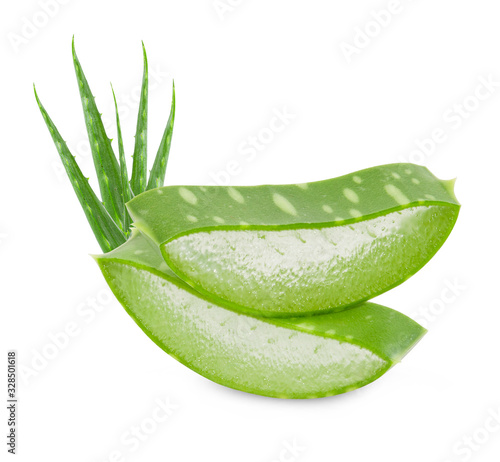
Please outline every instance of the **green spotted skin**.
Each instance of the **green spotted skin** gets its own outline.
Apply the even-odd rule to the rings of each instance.
[[[403,282],[427,263],[442,245],[451,231],[457,218],[460,206],[453,192],[453,181],[440,181],[424,167],[411,164],[390,164],[360,171],[334,179],[302,184],[237,187],[203,186],[170,186],[151,190],[134,198],[127,206],[135,225],[158,246],[170,268],[187,283],[216,302],[237,311],[264,316],[297,316],[338,311],[380,294]]]
[[[201,375],[220,384],[243,391],[276,398],[317,398],[343,393],[364,386],[382,375],[414,346],[427,331],[404,315],[385,307],[369,303],[339,313],[287,319],[252,316],[226,309],[198,293],[177,277],[167,266],[155,246],[136,230],[124,245],[104,255],[95,257],[111,289],[127,311],[144,332],[159,346],[176,359]]]

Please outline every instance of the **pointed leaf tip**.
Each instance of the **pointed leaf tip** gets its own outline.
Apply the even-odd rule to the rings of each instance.
[[[102,250],[105,252],[112,250],[125,242],[125,236],[109,214],[93,191],[80,169],[69,149],[41,103],[35,89],[35,94],[39,107],[56,147],[64,167],[79,201],[97,240]]]
[[[148,109],[148,68],[146,52],[143,43],[143,48],[144,66],[140,100],[135,137],[135,142],[133,158],[132,172],[130,184],[133,194],[137,195],[145,191],[147,187],[147,123],[148,119],[147,115]]]
[[[125,157],[119,115],[116,98],[113,88],[111,84],[115,108],[116,115],[117,135],[119,151],[119,158],[121,182],[122,186],[124,203],[125,203],[131,200],[133,196],[130,187],[128,178],[128,174]],[[124,207],[123,222],[123,229],[127,237],[130,232],[130,227],[131,219],[128,211]]]
[[[101,116],[76,53],[73,40],[73,60],[79,88],[83,111],[93,159],[97,176],[99,181],[99,186],[103,202],[107,210],[115,222],[123,229],[123,223],[124,203],[122,185],[119,165],[115,155],[109,138],[104,127]]]
[[[169,154],[175,118],[175,87],[173,84],[172,91],[172,98],[170,115],[155,159],[153,167],[151,170],[147,188],[148,190],[163,186],[165,177]]]

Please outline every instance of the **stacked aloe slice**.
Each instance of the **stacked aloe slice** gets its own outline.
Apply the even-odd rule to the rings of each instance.
[[[387,307],[365,302],[406,280],[428,262],[444,242],[454,226],[460,206],[453,192],[453,182],[436,179],[426,168],[411,164],[393,164],[371,168],[338,178],[305,184],[236,187],[206,186],[163,186],[175,115],[175,91],[168,121],[149,178],[147,174],[147,59],[144,51],[144,74],[130,181],[128,176],[119,118],[116,110],[119,157],[115,155],[73,46],[73,56],[102,202],[92,190],[41,103],[36,99],[84,211],[104,254],[95,257],[108,284],[125,309],[147,335],[166,352],[201,375],[226,386],[266,396],[286,398],[310,398],[328,396],[356,389],[378,378],[405,355],[425,333],[425,329],[406,316]]]

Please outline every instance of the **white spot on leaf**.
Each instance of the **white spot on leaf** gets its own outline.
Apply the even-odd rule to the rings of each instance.
[[[401,205],[405,205],[409,203],[410,201],[406,196],[400,189],[395,186],[391,184],[386,184],[384,188],[387,194],[393,198],[397,203]]]
[[[281,209],[284,212],[291,215],[296,216],[297,216],[297,212],[294,206],[283,196],[277,193],[273,193],[273,201],[277,207]]]
[[[361,184],[362,180],[359,176],[355,176],[354,175],[353,180],[356,184]]]
[[[195,216],[189,215],[186,216],[186,217],[188,221],[192,222],[194,223],[198,221],[198,220]]]
[[[228,193],[231,198],[237,202],[242,204],[245,202],[244,198],[239,191],[232,187],[229,187],[227,190]]]
[[[359,198],[356,192],[348,188],[345,188],[343,191],[344,196],[350,201],[354,203],[359,203]]]
[[[197,204],[198,200],[194,193],[186,188],[184,187],[180,187],[179,189],[179,193],[182,198],[187,202],[193,205]]]
[[[328,205],[323,205],[322,208],[326,213],[333,213],[333,209]]]

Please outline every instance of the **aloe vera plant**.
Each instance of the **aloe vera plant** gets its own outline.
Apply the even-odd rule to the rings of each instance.
[[[409,164],[396,164],[373,168],[331,180],[308,184],[233,188],[181,186],[163,187],[175,116],[175,87],[169,117],[149,178],[147,174],[147,121],[148,73],[146,52],[143,45],[144,70],[131,177],[129,181],[118,111],[115,101],[119,157],[115,156],[73,45],[73,58],[103,203],[94,193],[35,92],[37,103],[90,225],[104,254],[94,257],[113,292],[131,317],[155,343],[182,363],[211,380],[236,389],[273,397],[308,398],[332,395],[358,388],[380,377],[418,342],[426,330],[407,317],[384,306],[361,302],[396,285],[422,267],[441,246],[455,223],[459,208],[451,183],[438,180],[425,168]]]
[[[411,164],[392,164],[368,169],[334,179],[298,185],[270,185],[243,187],[209,186],[205,187],[169,186],[150,191],[133,199],[127,206],[136,227],[158,244],[167,263],[176,274],[198,291],[239,311],[270,316],[287,316],[335,311],[374,297],[401,283],[421,268],[438,250],[451,232],[458,215],[459,205],[453,193],[453,181],[440,181],[424,167]]]
[[[147,183],[147,151],[146,147],[147,133],[147,112],[148,72],[146,51],[143,44],[144,75],[141,91],[140,107],[137,124],[136,140],[133,158],[133,169],[132,178],[129,183],[117,105],[113,90],[116,113],[119,153],[119,165],[110,141],[105,131],[101,117],[76,52],[73,38],[72,47],[74,66],[81,97],[86,126],[101,193],[102,204],[89,185],[62,137],[42,104],[35,89],[35,97],[40,110],[54,142],[66,171],[91,227],[102,250],[108,252],[125,242],[130,232],[130,218],[124,204],[136,194],[163,184],[170,148],[175,116],[175,86],[172,87],[172,102],[168,121]]]

